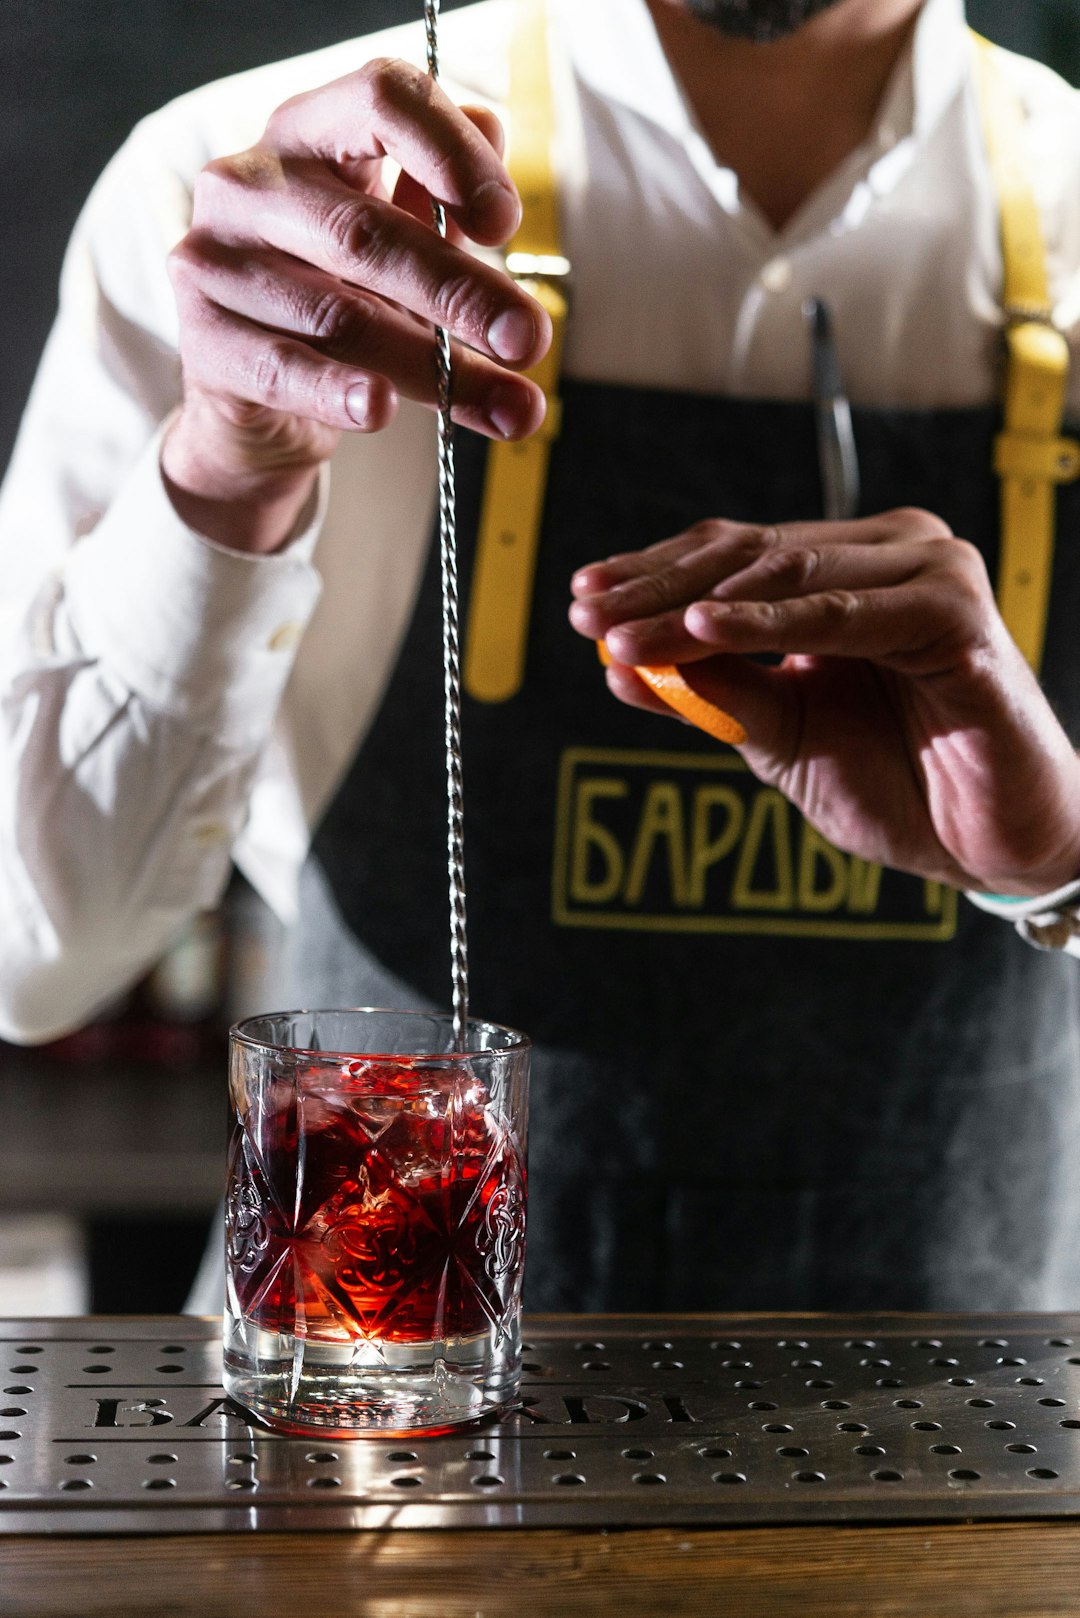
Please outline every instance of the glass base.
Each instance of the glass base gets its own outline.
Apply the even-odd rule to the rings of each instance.
[[[226,1314],[224,1346],[224,1388],[228,1395],[267,1425],[281,1432],[337,1438],[372,1436],[384,1438],[444,1432],[490,1420],[509,1407],[517,1396],[520,1373],[520,1347],[517,1331],[443,1343],[392,1344],[369,1339],[332,1343],[269,1333],[244,1320]]]

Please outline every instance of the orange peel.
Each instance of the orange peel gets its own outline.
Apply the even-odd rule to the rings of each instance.
[[[641,666],[635,666],[635,672],[657,697],[682,718],[718,741],[737,746],[748,740],[746,730],[736,719],[697,693],[687,682],[676,665]],[[597,645],[600,661],[606,667],[614,660],[601,640]]]

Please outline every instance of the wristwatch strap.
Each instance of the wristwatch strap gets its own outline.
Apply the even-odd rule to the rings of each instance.
[[[966,895],[975,906],[988,913],[1013,922],[1021,936],[1037,947],[1051,950],[1067,948],[1074,937],[1080,939],[1080,880],[1047,894],[1027,898],[972,892]]]

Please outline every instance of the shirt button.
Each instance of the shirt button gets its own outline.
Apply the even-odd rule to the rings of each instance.
[[[279,626],[270,636],[267,643],[268,649],[273,652],[281,652],[289,650],[296,646],[301,634],[301,625],[294,621],[287,621]]]
[[[784,257],[776,257],[765,264],[760,273],[760,281],[767,291],[777,293],[785,291],[791,284],[793,277],[793,270],[790,260]]]

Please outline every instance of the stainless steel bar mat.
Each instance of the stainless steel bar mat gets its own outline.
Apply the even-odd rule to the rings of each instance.
[[[1080,1316],[906,1316],[533,1319],[520,1407],[497,1425],[430,1439],[329,1441],[280,1437],[266,1431],[221,1394],[218,1322],[185,1318],[0,1323],[0,1533],[120,1533],[311,1528],[670,1525],[1053,1516],[1080,1513]]]

